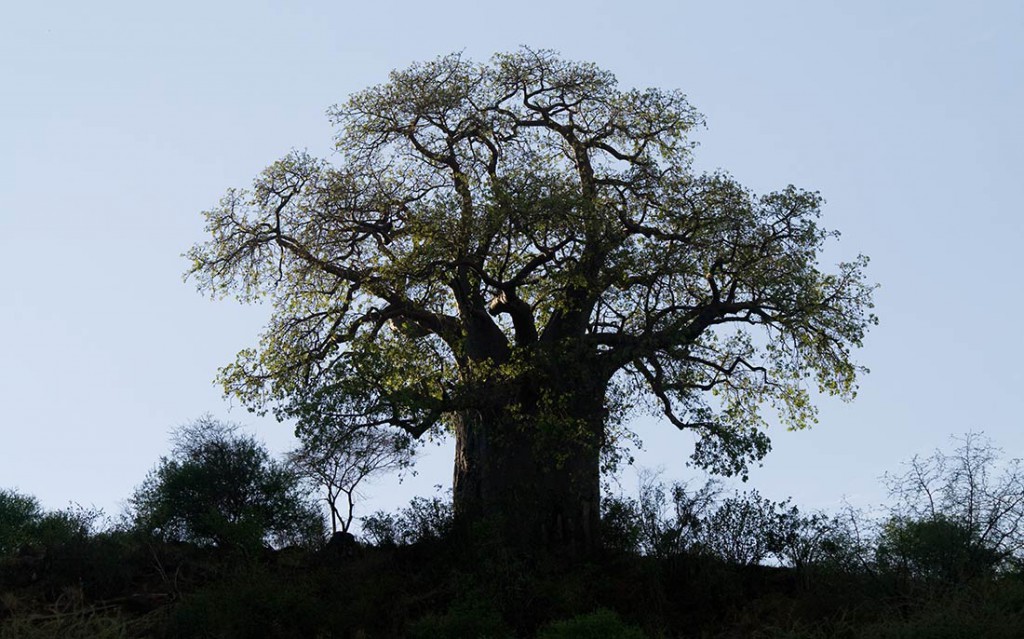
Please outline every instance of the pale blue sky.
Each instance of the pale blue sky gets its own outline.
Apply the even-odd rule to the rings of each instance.
[[[478,60],[522,44],[558,49],[566,57],[593,61],[617,74],[623,86],[681,88],[708,119],[697,154],[699,167],[726,169],[758,192],[793,184],[821,191],[828,201],[823,223],[844,233],[826,257],[833,262],[862,252],[872,256],[869,276],[883,285],[876,298],[880,321],[858,358],[872,369],[855,404],[825,403],[817,429],[793,434],[774,429],[775,449],[750,481],[765,494],[813,507],[834,507],[844,495],[865,506],[883,499],[877,476],[912,455],[947,443],[949,435],[982,428],[1012,455],[1024,455],[1024,430],[1019,410],[1024,340],[1018,326],[1024,310],[1020,249],[1024,242],[1024,2],[1011,1],[707,2],[432,2],[207,2],[9,2],[0,19],[0,459],[0,487],[17,487],[55,508],[75,500],[114,512],[168,447],[167,431],[206,412],[245,423],[279,451],[289,446],[290,428],[231,409],[211,382],[216,370],[254,340],[268,312],[205,299],[181,281],[183,251],[203,237],[200,212],[294,147],[328,154],[332,133],[323,111],[360,88],[385,80],[387,71],[458,49]],[[665,424],[646,419],[636,425],[648,445],[639,462],[680,478],[693,441]],[[450,450],[444,447],[428,456],[418,477],[378,485],[371,505],[389,508],[450,479]]]

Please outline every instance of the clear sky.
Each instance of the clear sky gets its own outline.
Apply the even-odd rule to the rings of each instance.
[[[817,428],[796,434],[773,428],[775,449],[750,479],[762,493],[812,507],[833,507],[845,496],[863,506],[883,500],[878,477],[912,455],[946,444],[951,434],[983,429],[1012,456],[1024,455],[1024,422],[1021,417],[1024,297],[1020,257],[1024,239],[1024,2],[1008,1],[668,1],[373,2],[40,2],[5,5],[0,35],[0,487],[16,487],[55,509],[73,501],[115,511],[168,447],[167,431],[204,413],[244,423],[278,451],[290,447],[290,428],[231,407],[212,383],[216,370],[255,339],[269,311],[205,299],[181,279],[186,248],[204,238],[200,211],[213,206],[228,187],[245,187],[262,168],[294,148],[329,154],[332,134],[324,110],[360,88],[386,80],[387,71],[457,50],[479,60],[526,43],[613,70],[623,86],[681,88],[708,119],[697,153],[699,167],[726,169],[758,193],[792,184],[821,191],[827,200],[823,223],[844,233],[825,258],[833,262],[866,252],[872,259],[868,276],[881,284],[875,309],[881,320],[857,357],[871,369],[854,404],[824,403]],[[665,468],[666,478],[684,477],[693,439],[655,420],[635,424],[647,443],[640,464]],[[451,479],[450,446],[428,454],[418,476],[377,485],[371,506],[390,508]]]

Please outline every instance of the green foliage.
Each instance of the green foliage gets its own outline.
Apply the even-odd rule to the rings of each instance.
[[[314,544],[323,539],[323,518],[301,489],[299,478],[285,466],[273,460],[265,448],[252,437],[239,434],[235,428],[206,417],[177,432],[175,446],[171,456],[162,459],[131,498],[135,528],[160,539],[239,549],[253,550],[265,545]]]
[[[693,460],[717,472],[740,473],[770,450],[762,408],[771,407],[793,429],[814,423],[813,390],[851,400],[862,368],[851,357],[875,319],[863,255],[824,272],[817,261],[832,233],[818,225],[822,196],[791,186],[758,197],[725,173],[695,174],[689,133],[704,120],[678,90],[620,89],[614,75],[591,64],[564,60],[552,51],[523,48],[479,65],[455,53],[393,73],[388,82],[357,93],[330,112],[338,131],[336,164],[295,152],[269,166],[247,190],[232,190],[205,215],[210,238],[189,250],[190,272],[203,292],[253,302],[268,298],[274,311],[257,347],[244,350],[219,375],[225,390],[251,408],[314,420],[321,414],[353,426],[392,427],[415,437],[444,434],[460,413],[522,415],[537,439],[621,442],[622,434],[604,438],[604,429],[630,411],[650,409],[698,437]],[[560,407],[585,404],[585,414],[601,416],[594,433],[580,428],[581,414]],[[627,401],[617,401],[616,388],[630,389]]]
[[[11,554],[33,538],[33,530],[41,518],[43,513],[38,501],[32,496],[24,495],[10,489],[0,489],[0,556]]]
[[[38,550],[51,549],[83,540],[95,532],[97,523],[103,516],[101,511],[74,505],[62,510],[44,511],[39,504],[35,497],[24,495],[10,489],[0,489],[0,557],[12,554],[23,548]]]
[[[40,518],[35,527],[35,538],[37,543],[47,548],[84,541],[97,532],[97,528],[104,519],[102,511],[77,505],[73,505],[61,510],[45,512]]]
[[[608,495],[602,501],[602,524],[605,543],[610,548],[652,556],[667,557],[697,550],[703,529],[703,522],[712,512],[719,500],[722,488],[718,481],[710,480],[695,490],[686,483],[679,482],[667,487],[655,473],[645,471],[640,474],[639,492],[636,498]]]
[[[362,523],[363,535],[369,543],[378,546],[410,545],[443,540],[452,532],[453,514],[451,501],[437,497],[430,498],[414,497],[408,506],[395,513],[377,512],[363,519]]]
[[[772,553],[782,565],[794,568],[798,571],[828,572],[855,575],[862,574],[872,558],[874,539],[862,528],[873,527],[874,523],[866,518],[859,512],[849,507],[844,511],[834,514],[819,512],[804,515],[796,506],[788,507],[788,500],[776,519],[771,541]]]
[[[893,518],[884,525],[877,547],[878,563],[882,569],[897,573],[904,578],[910,577],[954,585],[993,574],[1002,559],[996,551],[980,543],[976,533],[961,523],[940,515],[919,520]]]
[[[787,536],[786,525],[798,512],[787,509],[788,502],[773,502],[761,496],[755,489],[723,500],[701,525],[698,543],[701,550],[736,565],[753,565],[762,563],[770,557],[778,557],[781,553],[783,540]]]
[[[605,609],[601,609],[594,612],[582,615],[566,620],[553,622],[543,628],[537,635],[538,639],[645,639],[645,635],[638,627],[627,625],[615,612]]]
[[[643,474],[641,480],[638,498],[605,498],[602,507],[603,528],[611,548],[658,557],[670,557],[684,554],[709,555],[735,565],[756,565],[772,558],[784,561],[795,553],[814,554],[811,548],[798,548],[802,544],[813,544],[817,539],[804,539],[812,525],[811,520],[801,517],[797,509],[785,502],[774,502],[763,497],[755,490],[721,498],[721,486],[713,479],[695,491],[683,482],[666,487],[653,474]]]
[[[435,543],[447,517],[447,501],[422,499],[388,518],[393,543],[367,547],[355,555],[340,557],[310,549],[259,552],[246,557],[189,544],[167,543],[118,530],[89,534],[76,543],[56,545],[41,553],[0,558],[0,637],[248,637],[294,639],[309,637],[681,637],[791,639],[845,637],[850,639],[980,637],[1017,639],[1024,624],[1024,575],[990,570],[950,587],[930,587],[946,573],[905,570],[901,590],[893,591],[890,565],[879,559],[883,548],[897,547],[918,566],[942,565],[966,537],[947,522],[908,520],[885,525],[864,566],[868,524],[861,515],[807,517],[753,493],[732,493],[659,484],[653,476],[638,496],[614,508],[624,528],[638,532],[628,552],[608,552],[592,562],[569,562],[550,557],[529,561],[496,545],[465,547],[457,536]],[[704,528],[713,520],[729,523],[735,533],[770,534],[781,547],[810,548],[796,568],[747,564],[749,552],[730,562],[706,549]],[[755,520],[766,514],[773,526],[737,525],[732,514],[740,512]],[[786,554],[777,554],[765,563],[798,564]],[[731,501],[729,517],[715,517]]]
[[[642,531],[637,515],[636,501],[614,495],[605,494],[601,501],[601,538],[603,547],[607,550],[627,553],[636,552],[640,546]]]

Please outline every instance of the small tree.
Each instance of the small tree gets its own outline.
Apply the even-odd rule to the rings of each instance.
[[[981,433],[969,433],[953,440],[958,444],[952,453],[937,450],[928,458],[914,457],[903,474],[885,476],[890,494],[896,501],[889,520],[883,529],[879,545],[879,560],[883,565],[908,571],[914,575],[956,580],[998,569],[1020,559],[1024,548],[1024,470],[1019,459],[1002,462],[1002,451]]]
[[[323,523],[321,515],[302,492],[299,477],[284,465],[273,460],[264,446],[249,435],[239,433],[236,426],[220,423],[207,416],[175,432],[172,456],[162,458],[130,500],[136,525],[139,529],[163,539],[226,547],[250,549],[264,545],[281,545],[312,542],[323,538]]]
[[[354,509],[360,486],[374,476],[407,466],[412,459],[413,449],[407,436],[377,428],[339,429],[322,434],[300,433],[302,445],[288,454],[288,464],[294,472],[321,491],[331,514],[332,532],[349,532],[354,516]],[[344,505],[338,505],[343,496]]]

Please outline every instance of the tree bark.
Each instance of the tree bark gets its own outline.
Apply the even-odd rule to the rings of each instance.
[[[599,519],[600,450],[604,431],[604,388],[586,391],[539,385],[535,382],[523,385],[515,400],[483,410],[466,411],[458,416],[456,427],[456,448],[453,495],[457,524],[469,528],[482,523],[490,534],[497,533],[506,544],[526,552],[546,552],[582,556],[597,548]],[[557,398],[554,403],[537,400],[541,396]]]

